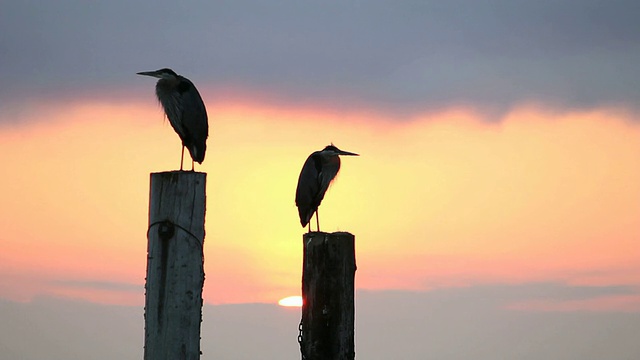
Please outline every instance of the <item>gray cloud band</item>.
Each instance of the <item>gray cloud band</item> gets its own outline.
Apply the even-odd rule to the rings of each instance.
[[[179,6],[166,0],[150,3],[135,3],[119,0],[98,5],[64,1],[38,4],[12,1],[4,5],[0,17],[0,81],[0,105],[19,99],[41,96],[58,96],[85,90],[100,96],[100,89],[136,87],[135,71],[170,66],[218,92],[230,87],[253,93],[268,94],[285,101],[342,108],[357,107],[402,114],[412,114],[460,104],[491,110],[502,110],[522,103],[535,102],[559,107],[582,108],[612,105],[635,106],[640,102],[640,72],[637,65],[640,58],[640,32],[636,30],[640,6],[637,1],[476,1],[357,1],[301,2],[292,0],[184,2]]]

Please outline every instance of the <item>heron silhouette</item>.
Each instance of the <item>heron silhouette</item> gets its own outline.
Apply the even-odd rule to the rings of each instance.
[[[200,164],[204,161],[206,149],[206,142],[208,135],[208,119],[205,105],[197,89],[191,81],[168,68],[164,68],[156,71],[138,72],[137,74],[159,78],[156,85],[156,95],[171,125],[182,141],[182,149],[180,170],[183,171],[184,151],[185,147],[189,150],[192,160],[192,172],[194,168],[194,161]]]
[[[315,212],[318,231],[320,231],[318,213],[318,208],[322,201],[329,186],[332,182],[339,171],[341,163],[339,155],[355,156],[359,156],[359,154],[343,151],[332,144],[327,146],[322,150],[313,152],[307,159],[304,164],[299,177],[298,182],[295,201],[297,206],[302,227],[309,226],[309,233],[311,230],[310,220]]]

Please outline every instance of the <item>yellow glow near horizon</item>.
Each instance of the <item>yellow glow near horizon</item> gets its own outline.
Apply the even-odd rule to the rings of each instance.
[[[277,304],[284,307],[302,307],[303,303],[303,300],[301,296],[291,296],[280,299]]]
[[[299,292],[304,228],[300,227],[294,202],[295,185],[303,162],[310,153],[331,143],[362,156],[343,159],[341,172],[320,206],[321,229],[326,231],[348,230],[356,235],[359,289],[428,289],[432,287],[504,282],[555,281],[579,284],[640,284],[637,220],[640,216],[640,125],[613,111],[555,114],[529,108],[516,109],[500,121],[488,123],[468,111],[455,109],[399,123],[381,116],[236,103],[209,105],[211,131],[206,160],[196,171],[208,172],[205,253],[205,301],[214,303],[275,302],[284,293]],[[149,173],[179,168],[180,142],[156,104],[147,100],[144,105],[77,104],[35,114],[32,122],[0,128],[0,161],[7,170],[0,179],[2,234],[0,241],[0,297],[27,299],[39,294],[59,294],[93,300],[104,290],[72,285],[89,281],[140,284],[144,282]],[[115,302],[141,302],[143,294],[125,292],[105,298]]]

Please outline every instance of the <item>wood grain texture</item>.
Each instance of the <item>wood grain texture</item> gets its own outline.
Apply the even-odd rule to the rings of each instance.
[[[355,319],[354,294],[354,284],[356,267],[355,254],[355,236],[345,232],[328,233],[320,232],[312,232],[303,235],[304,247],[302,289],[303,300],[302,315],[302,351],[306,360],[351,360],[355,359],[354,338],[354,323]]]
[[[149,217],[147,270],[145,302],[145,360],[194,360],[200,358],[200,331],[202,304],[202,291],[204,283],[204,267],[203,247],[205,234],[204,230],[206,173],[174,171],[151,174]]]

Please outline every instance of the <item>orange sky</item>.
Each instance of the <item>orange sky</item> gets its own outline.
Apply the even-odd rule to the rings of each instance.
[[[586,285],[640,285],[640,124],[622,111],[604,109],[588,112],[553,112],[531,106],[517,109],[489,123],[465,108],[455,108],[402,122],[381,115],[362,112],[345,113],[230,100],[218,104],[208,100],[210,135],[205,163],[195,169],[208,173],[205,261],[206,268],[205,301],[213,303],[246,302],[274,302],[283,297],[299,294],[302,233],[293,199],[298,173],[308,154],[332,142],[344,150],[361,153],[359,158],[344,158],[342,171],[320,207],[322,231],[352,231],[356,236],[358,270],[356,280],[357,288],[427,290],[435,287],[477,284],[547,281]],[[83,298],[101,302],[142,304],[145,266],[149,173],[175,169],[179,166],[180,147],[178,137],[164,119],[161,110],[150,97],[139,103],[122,104],[80,103],[57,107],[40,106],[18,125],[0,127],[0,160],[6,172],[0,179],[0,223],[0,297],[23,301],[44,294]]]

